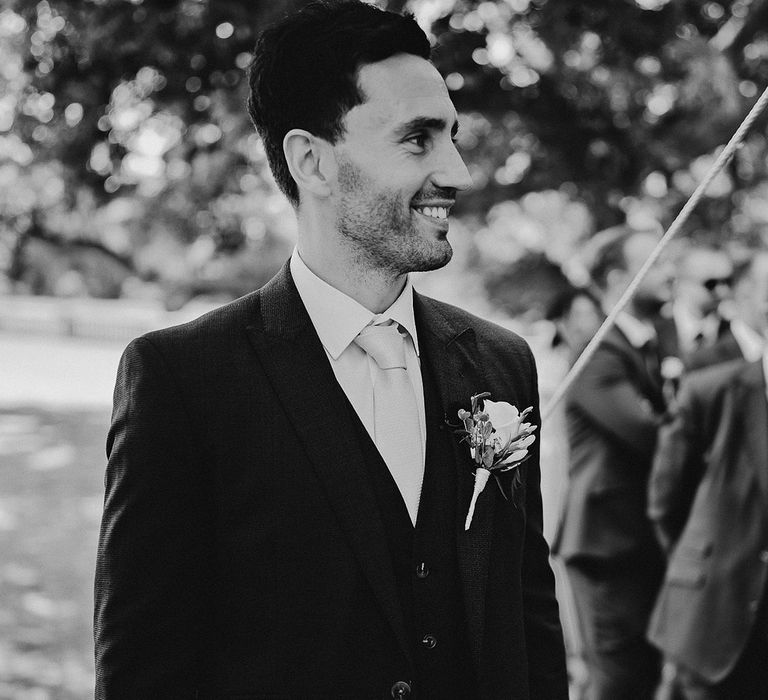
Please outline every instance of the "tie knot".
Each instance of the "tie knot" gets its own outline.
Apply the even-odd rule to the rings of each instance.
[[[355,339],[355,343],[374,359],[380,369],[384,370],[396,368],[405,368],[406,366],[403,338],[399,331],[396,323],[370,326],[363,329]]]

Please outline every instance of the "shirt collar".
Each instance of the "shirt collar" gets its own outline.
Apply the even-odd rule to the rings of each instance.
[[[689,309],[678,302],[672,305],[673,316],[678,333],[687,340],[694,341],[699,333],[706,341],[711,342],[717,338],[721,320],[717,313],[712,313],[702,318],[695,316]]]
[[[683,337],[686,341],[693,341],[698,333],[701,331],[701,320],[693,315],[687,307],[678,302],[672,304],[672,314],[678,334]]]
[[[624,311],[617,315],[616,320],[616,325],[625,336],[632,346],[639,349],[643,347],[647,343],[656,339],[657,335],[654,329],[650,324],[640,320]]]
[[[417,356],[419,349],[413,305],[413,287],[409,276],[401,293],[391,306],[381,314],[375,314],[347,295],[326,282],[309,269],[295,248],[290,259],[290,271],[297,289],[322,344],[333,360],[337,359],[357,336],[363,328],[391,319],[399,324],[410,334]]]

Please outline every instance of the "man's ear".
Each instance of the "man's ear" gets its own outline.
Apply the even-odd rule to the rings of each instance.
[[[285,136],[283,142],[283,148],[288,168],[300,191],[308,191],[319,197],[327,197],[331,192],[332,165],[334,161],[330,144],[305,130],[299,129],[292,129]]]

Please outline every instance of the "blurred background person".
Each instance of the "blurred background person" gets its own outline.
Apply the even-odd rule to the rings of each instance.
[[[585,287],[571,287],[558,294],[549,306],[546,313],[546,319],[553,323],[555,327],[555,332],[553,338],[553,346],[565,348],[571,365],[576,360],[597,331],[605,317],[600,302],[594,294]]]
[[[730,298],[733,270],[731,259],[724,250],[711,247],[689,244],[683,248],[678,259],[673,301],[671,307],[680,355],[685,360],[699,350],[710,347],[728,332],[728,322],[721,313],[723,302]]]
[[[695,350],[687,359],[686,365],[688,370],[693,370],[735,359],[744,359],[754,362],[762,356],[764,341],[764,312],[760,303],[756,303],[755,294],[761,283],[761,262],[762,254],[748,258],[734,266],[732,277],[732,293],[727,305],[729,322],[722,321],[724,327],[712,344]]]
[[[566,417],[569,448],[569,483],[563,515],[552,550],[564,560],[578,612],[589,681],[586,697],[592,700],[651,699],[659,681],[660,655],[645,639],[645,630],[663,572],[663,558],[646,515],[647,480],[656,443],[657,429],[665,412],[654,323],[663,304],[671,298],[671,272],[664,262],[650,270],[627,309],[622,312],[566,396]],[[603,309],[611,309],[657,244],[657,233],[618,227],[609,232],[592,265],[591,274],[602,295]]]
[[[255,36],[266,23],[308,0],[273,0],[269,2],[18,0],[0,6],[0,394],[0,561],[0,697],[82,700],[93,688],[92,570],[103,492],[104,443],[118,358],[127,341],[152,329],[178,324],[264,284],[279,269],[295,245],[294,216],[271,176],[263,149],[242,107],[249,87],[245,72]],[[557,385],[568,362],[550,347],[551,330],[539,321],[556,285],[530,261],[545,259],[571,276],[573,262],[596,233],[624,217],[670,221],[753,104],[766,80],[766,62],[758,59],[768,21],[768,2],[688,3],[648,0],[593,4],[496,0],[374,0],[378,6],[412,12],[440,49],[434,56],[459,112],[458,146],[475,184],[450,212],[454,262],[416,283],[418,290],[509,325],[532,341],[545,403]],[[768,143],[760,120],[734,163],[714,181],[691,226],[729,244],[767,240]],[[541,439],[546,533],[553,532],[565,468],[566,437],[559,410]]]
[[[768,597],[765,590],[768,577],[768,431],[768,414],[765,377],[768,358],[764,349],[753,362],[742,358],[690,373],[683,380],[672,422],[661,429],[649,487],[648,511],[669,560],[664,582],[649,626],[649,639],[678,666],[677,679],[680,693],[685,700],[768,699]],[[751,259],[736,288],[740,307],[745,312],[748,298],[755,339],[764,338],[768,324],[768,253],[762,251]]]

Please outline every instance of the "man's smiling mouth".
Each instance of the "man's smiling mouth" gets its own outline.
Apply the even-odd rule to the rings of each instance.
[[[449,208],[440,206],[413,206],[412,208],[419,213],[425,216],[438,220],[445,220],[448,218]]]

